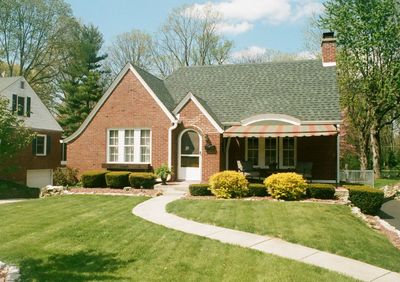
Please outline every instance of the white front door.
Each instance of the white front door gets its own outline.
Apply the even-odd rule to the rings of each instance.
[[[179,148],[178,149],[178,179],[182,180],[186,180],[201,181],[201,144],[202,144],[200,135],[195,131],[190,129],[182,132],[178,139]]]

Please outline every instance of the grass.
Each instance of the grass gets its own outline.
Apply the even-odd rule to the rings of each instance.
[[[239,281],[355,281],[342,275],[316,267],[251,250],[172,230],[150,223],[131,214],[131,209],[147,198],[139,197],[79,195],[54,197],[10,204],[0,205],[0,260],[17,264],[21,267],[22,281]]]
[[[376,179],[374,185],[375,188],[382,188],[384,186],[389,185],[393,185],[399,183],[400,183],[400,178],[389,178],[391,179],[383,178],[379,178],[381,179]]]
[[[252,201],[236,200],[179,200],[168,204],[167,210],[180,216],[198,221],[263,235],[271,235],[285,240],[363,261],[368,263],[399,272],[400,268],[400,251],[393,246],[386,237],[366,226],[364,222],[350,214],[350,207],[339,205],[293,202]]]

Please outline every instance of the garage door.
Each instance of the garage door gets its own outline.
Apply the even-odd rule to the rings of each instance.
[[[40,170],[27,170],[27,186],[32,187],[39,187],[39,188],[43,187],[47,185],[52,185],[52,170],[50,169],[42,169]]]

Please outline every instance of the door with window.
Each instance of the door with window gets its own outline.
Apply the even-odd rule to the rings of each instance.
[[[178,142],[179,146],[178,151],[178,179],[183,180],[201,181],[201,137],[196,131],[192,130],[186,130],[181,133]]]

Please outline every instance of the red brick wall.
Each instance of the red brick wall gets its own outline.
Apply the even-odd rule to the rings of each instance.
[[[161,108],[131,71],[127,73],[97,113],[88,126],[80,136],[67,145],[67,162],[69,166],[79,169],[81,173],[87,170],[94,169],[100,169],[102,164],[106,162],[107,129],[112,128],[150,128],[152,132],[152,138],[151,161],[153,167],[157,167],[164,163],[168,163],[168,129],[172,124]]]
[[[45,156],[37,156],[33,154],[32,149],[32,144],[28,145],[21,153],[16,156],[11,160],[4,165],[0,165],[2,168],[6,167],[14,169],[11,173],[0,175],[0,178],[24,184],[26,184],[26,180],[27,170],[40,169],[54,169],[60,166],[61,160],[61,143],[60,145],[61,132],[49,131],[43,131],[35,130],[39,134],[44,134],[50,137],[51,141],[50,148],[50,152]]]
[[[323,63],[327,63],[336,62],[336,41],[331,39],[324,39],[322,43],[322,61]]]
[[[221,170],[223,162],[221,162],[221,158],[223,157],[220,152],[222,139],[221,135],[209,121],[206,116],[202,114],[200,110],[193,101],[190,100],[182,109],[180,113],[180,119],[181,123],[174,133],[174,146],[173,159],[174,167],[177,167],[177,149],[178,144],[177,140],[180,134],[184,129],[191,128],[198,132],[202,137],[202,142],[201,146],[202,150],[202,182],[208,182],[209,177],[213,174]],[[208,153],[204,148],[205,144],[205,135],[207,134],[212,143],[216,148],[216,153]]]

